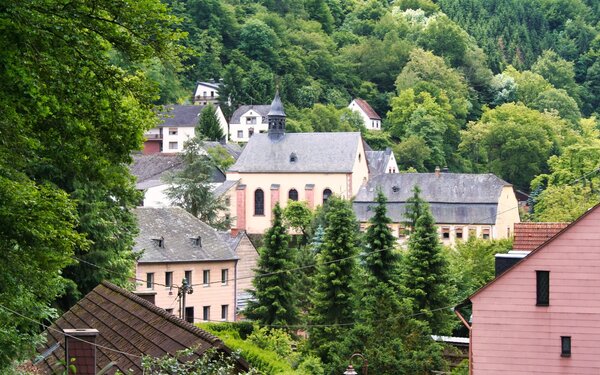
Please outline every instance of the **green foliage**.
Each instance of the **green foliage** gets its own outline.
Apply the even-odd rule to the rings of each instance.
[[[487,110],[479,121],[475,123],[470,123],[467,130],[463,132],[463,138],[460,148],[465,157],[473,161],[473,170],[478,171],[489,171],[512,183],[520,189],[526,189],[535,175],[545,172],[547,168],[546,161],[553,154],[557,153],[564,142],[563,134],[568,134],[566,123],[552,114],[542,113],[519,104],[508,103],[491,110]]]
[[[423,139],[417,135],[410,135],[400,143],[393,148],[394,154],[400,170],[405,170],[411,168],[415,169],[417,171],[423,172],[428,171],[424,163],[431,158],[431,151]]]
[[[461,242],[457,242],[454,247],[445,247],[449,270],[454,283],[457,289],[455,301],[463,301],[473,293],[493,279],[495,275],[495,254],[505,253],[512,249],[512,240],[508,239],[498,240],[490,240],[470,238],[468,241]]]
[[[549,111],[556,111],[559,117],[568,121],[573,124],[573,128],[578,127],[579,120],[581,119],[581,115],[579,109],[575,100],[567,94],[566,90],[560,89],[549,89],[540,93],[536,99],[531,104],[531,108],[539,110],[540,112]]]
[[[211,181],[215,166],[214,162],[206,153],[202,142],[200,138],[197,136],[187,141],[184,145],[184,151],[178,155],[184,165],[183,169],[167,176],[165,181],[171,185],[165,191],[166,195],[176,205],[183,208],[187,211],[212,227],[220,229],[227,229],[230,224],[229,219],[223,214],[227,209],[223,197],[217,197],[212,192]]]
[[[334,354],[337,341],[348,329],[334,324],[346,324],[352,321],[353,315],[352,306],[355,293],[355,287],[352,281],[357,270],[355,256],[358,252],[356,244],[357,223],[350,202],[332,195],[328,201],[326,215],[326,223],[324,241],[317,259],[318,265],[314,289],[312,295],[313,308],[310,314],[310,321],[312,325],[309,330],[309,338],[312,349],[313,347],[324,362],[329,364],[329,360]],[[334,325],[322,327],[321,324]]]
[[[402,277],[402,284],[406,294],[412,301],[416,312],[421,313],[417,318],[428,323],[431,330],[434,334],[447,334],[453,322],[450,310],[452,291],[449,274],[448,263],[443,252],[433,217],[426,203],[419,203],[423,207],[421,215],[417,219],[408,241],[408,250],[403,258]],[[415,192],[415,202],[419,199],[417,190]],[[411,220],[410,216],[406,218]]]
[[[374,278],[377,282],[390,283],[397,279],[400,256],[396,249],[396,240],[390,228],[391,220],[387,215],[386,198],[382,191],[378,191],[376,200],[375,201],[377,205],[374,210],[374,215],[369,221],[370,224],[364,237],[364,264],[369,276]]]
[[[298,312],[296,304],[295,277],[290,271],[295,265],[295,252],[288,245],[290,237],[287,233],[282,221],[282,210],[277,202],[273,210],[273,220],[272,225],[264,235],[264,245],[259,251],[260,255],[253,283],[254,289],[251,293],[255,299],[250,301],[246,310],[246,316],[267,325],[277,324],[282,325],[294,324],[298,322]]]
[[[308,207],[308,203],[304,201],[292,201],[290,200],[283,212],[283,217],[286,226],[301,233],[303,237],[301,243],[304,244],[308,241],[308,237],[310,233],[310,228],[313,218],[311,209]]]
[[[216,114],[216,108],[210,103],[202,109],[199,120],[198,125],[196,129],[197,134],[202,138],[209,141],[220,141],[224,136],[223,130]]]
[[[224,147],[219,145],[215,147],[207,147],[206,151],[216,166],[222,171],[227,171],[228,168],[235,163],[235,159],[231,155]]]

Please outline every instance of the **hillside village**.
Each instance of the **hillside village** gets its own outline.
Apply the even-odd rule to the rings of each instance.
[[[148,1],[134,3],[101,1],[63,4],[50,0],[7,4],[0,13],[2,28],[0,123],[3,136],[0,182],[2,241],[0,304],[0,373],[9,375],[72,374],[229,374],[351,375],[356,374],[594,374],[600,371],[597,349],[600,220],[600,6],[593,1],[520,0],[318,0],[241,2],[230,0]]]

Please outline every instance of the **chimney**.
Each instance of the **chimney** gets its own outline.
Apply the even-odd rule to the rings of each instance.
[[[134,291],[133,293],[139,297],[153,304],[155,304],[155,297],[157,293],[158,292],[152,291]]]
[[[495,254],[495,277],[499,276],[530,253],[529,251],[520,251],[512,250],[505,254]]]
[[[232,238],[236,238],[238,236],[239,230],[238,228],[231,228],[230,230],[230,234]]]
[[[440,167],[438,166],[436,166],[435,171],[435,176],[438,177],[440,176]]]
[[[96,338],[99,332],[95,329],[63,329],[63,333],[65,334],[65,357],[67,366],[73,365],[77,372],[72,372],[69,366],[66,374],[71,375],[96,375]]]

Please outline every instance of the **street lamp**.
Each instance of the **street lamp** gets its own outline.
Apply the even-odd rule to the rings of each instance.
[[[362,371],[362,375],[367,375],[368,369],[368,362],[366,358],[360,353],[354,353],[349,359],[349,364],[345,372],[344,371],[344,375],[356,375],[358,374],[353,367],[352,362],[353,357],[358,357],[362,358],[363,362]]]

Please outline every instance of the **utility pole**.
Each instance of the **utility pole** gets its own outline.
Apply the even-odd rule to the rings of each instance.
[[[187,317],[185,312],[186,306],[186,294],[192,294],[193,292],[193,287],[190,285],[188,285],[187,279],[184,278],[182,281],[182,285],[179,289],[178,291],[178,295],[180,302],[180,317],[181,319],[186,320]]]

